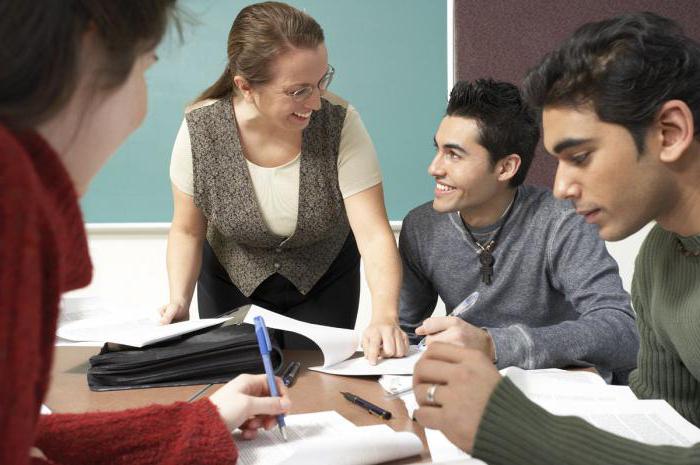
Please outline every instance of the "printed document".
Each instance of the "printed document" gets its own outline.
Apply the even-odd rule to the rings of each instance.
[[[687,447],[700,442],[700,430],[684,418],[677,412],[664,400],[637,400],[624,402],[578,402],[544,401],[539,404],[547,410],[556,415],[572,415],[582,418],[598,428],[623,437],[651,445],[667,445]]]

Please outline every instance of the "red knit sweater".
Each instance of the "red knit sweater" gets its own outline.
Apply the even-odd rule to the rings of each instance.
[[[0,124],[0,465],[13,465],[48,462],[30,458],[30,447],[35,446],[42,450],[52,464],[223,464],[236,462],[237,451],[230,434],[215,408],[208,400],[164,406],[154,406],[120,412],[39,416],[40,405],[47,389],[52,358],[60,293],[88,285],[92,270],[82,218],[75,190],[64,167],[54,151],[35,133],[16,135]]]

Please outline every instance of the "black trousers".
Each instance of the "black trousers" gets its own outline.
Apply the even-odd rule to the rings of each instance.
[[[244,305],[251,304],[309,323],[352,329],[356,321],[359,303],[360,281],[360,256],[354,236],[350,231],[340,252],[327,271],[306,295],[300,293],[294,285],[282,275],[275,273],[262,282],[248,298],[232,282],[224,268],[220,263],[208,241],[204,240],[201,271],[197,282],[198,304],[200,318],[212,318]],[[271,337],[275,337],[282,348],[293,349],[314,349],[318,347],[306,337],[290,332],[275,332],[271,331]]]

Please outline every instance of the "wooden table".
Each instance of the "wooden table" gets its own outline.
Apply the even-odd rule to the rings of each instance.
[[[384,393],[375,376],[355,377],[330,375],[304,369],[322,363],[321,351],[285,351],[285,362],[296,360],[302,362],[302,367],[293,386],[288,390],[292,403],[291,414],[335,410],[356,425],[363,426],[385,423],[395,430],[415,432],[424,444],[424,450],[421,456],[394,463],[431,462],[422,427],[408,417],[403,403],[400,399],[389,400],[384,397]],[[144,406],[155,403],[164,404],[187,400],[204,386],[196,386],[140,389],[100,392],[90,391],[86,381],[87,359],[99,351],[97,347],[57,347],[52,372],[52,383],[44,403],[55,413],[71,413],[119,410]],[[341,395],[340,391],[349,391],[391,412],[393,419],[386,421],[371,415],[361,408],[345,400]],[[213,393],[221,385],[216,385],[206,391],[205,396]]]

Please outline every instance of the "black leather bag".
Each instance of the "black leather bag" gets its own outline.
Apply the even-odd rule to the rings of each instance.
[[[186,335],[178,339],[166,341],[139,349],[105,344],[99,354],[90,358],[90,366],[87,373],[87,378],[90,389],[94,391],[102,391],[171,386],[193,385],[226,382],[242,373],[263,373],[264,369],[253,325],[229,325],[210,328]],[[275,372],[281,368],[283,360],[279,347],[273,340],[273,349],[270,355]]]

